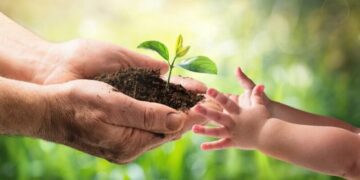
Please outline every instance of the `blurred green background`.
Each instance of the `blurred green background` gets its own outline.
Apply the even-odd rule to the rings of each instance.
[[[171,1],[161,0],[30,0],[0,0],[0,11],[34,32],[51,41],[60,42],[81,37],[108,41],[159,58],[154,54],[134,48],[144,40],[156,39],[174,46],[176,37],[179,33],[183,34],[185,43],[192,46],[191,55],[203,54],[215,59],[221,74],[215,76],[190,73],[177,69],[175,73],[194,77],[224,92],[242,93],[232,73],[236,66],[241,66],[247,74],[257,82],[265,84],[268,94],[275,100],[312,112],[340,118],[360,127],[360,23],[360,0],[354,0],[196,0],[175,0]],[[129,165],[116,165],[63,146],[39,140],[15,137],[0,137],[0,179],[158,179],[302,179],[325,180],[338,178],[321,175],[268,157],[258,152],[231,150],[212,152],[204,152],[199,149],[199,144],[209,139],[188,133],[180,140],[166,144],[157,149],[147,153]]]

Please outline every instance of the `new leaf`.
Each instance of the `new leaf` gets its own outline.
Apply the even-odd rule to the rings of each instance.
[[[180,34],[177,39],[176,46],[176,54],[178,54],[179,50],[180,52],[183,47],[183,38],[181,34]]]
[[[177,52],[176,56],[178,57],[182,57],[186,55],[190,48],[190,46],[188,46],[184,48],[181,48],[181,50]]]
[[[186,55],[190,48],[190,46],[186,46],[184,49],[183,44],[183,38],[181,34],[180,34],[177,39],[176,46],[176,57],[182,57]]]
[[[217,74],[217,67],[215,63],[210,59],[208,57],[202,56],[195,56],[197,57],[193,57],[186,59],[180,63],[178,65],[183,68],[190,71],[202,73]]]
[[[162,43],[158,41],[146,41],[142,43],[136,48],[141,48],[148,49],[152,50],[156,52],[166,60],[169,61],[169,53],[167,47]]]

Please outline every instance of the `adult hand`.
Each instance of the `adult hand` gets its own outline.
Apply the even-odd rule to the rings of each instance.
[[[161,73],[167,73],[168,68],[166,63],[134,52],[124,48],[108,43],[91,40],[79,39],[63,43],[55,44],[49,44],[45,49],[47,49],[36,65],[35,71],[31,81],[41,84],[52,84],[64,82],[77,79],[82,79],[91,78],[102,73],[113,72],[123,68],[134,67],[138,67],[150,69],[160,69]]]
[[[240,107],[242,108],[246,108],[251,106],[251,95],[256,85],[241,69],[242,68],[238,67],[235,73],[237,78],[239,82],[241,87],[244,89],[244,93],[243,93],[240,95],[228,95],[233,101],[238,102]],[[267,97],[265,93],[264,94],[264,99],[263,97],[264,103],[264,104],[268,109],[271,103],[271,100]]]
[[[49,70],[39,72],[39,79],[35,78],[37,82],[41,82],[45,84],[51,84],[70,81],[71,80],[88,78],[103,73],[116,71],[122,68],[134,67],[138,67],[150,69],[160,69],[161,74],[168,72],[168,66],[165,62],[158,60],[152,58],[109,43],[102,42],[84,39],[75,40],[55,45],[49,49],[48,55],[44,56],[42,62],[50,62],[51,65],[47,64],[44,68]],[[171,78],[171,83],[179,84],[189,90],[204,94],[208,88],[204,84],[191,78],[177,77],[176,76]],[[192,124],[203,122],[203,118],[194,113],[190,110],[188,113],[188,117],[182,132],[184,132],[190,129]]]
[[[114,91],[112,86],[101,82],[89,80],[75,80],[62,84],[47,86],[48,116],[46,121],[41,123],[41,127],[35,136],[51,141],[67,145],[96,156],[102,157],[116,163],[125,163],[131,161],[144,152],[160,145],[177,137],[183,129],[185,121],[190,122],[191,115],[180,112],[163,105],[154,103],[139,101],[129,97],[119,92]]]
[[[102,157],[111,161],[121,163],[125,163],[130,161],[145,152],[171,140],[180,138],[182,134],[189,130],[193,124],[198,124],[203,122],[203,118],[195,113],[191,110],[186,113],[182,113],[163,105],[135,100],[121,93],[112,91],[112,87],[106,84],[100,82],[83,80],[76,80],[62,85],[69,86],[74,97],[70,98],[66,98],[74,109],[70,112],[62,111],[69,115],[73,112],[78,112],[75,114],[84,114],[77,117],[71,124],[51,124],[45,128],[55,128],[54,130],[48,131],[42,135],[44,139],[49,139],[46,137],[55,137],[47,132],[68,132],[50,140],[65,144],[96,156]],[[140,67],[154,69],[160,69],[163,74],[167,71],[167,65],[161,61],[155,60],[150,58],[110,44],[87,40],[77,40],[62,44],[50,51],[46,57],[47,62],[52,62],[50,73],[44,70],[37,82],[46,84],[50,84],[71,81],[69,80],[91,77],[101,73],[116,71],[121,68],[134,67]],[[183,85],[187,89],[202,93],[206,92],[206,86],[199,82],[189,78],[174,77],[170,80],[174,83]],[[98,128],[89,128],[88,121],[95,127],[103,127],[103,129]],[[52,122],[66,122],[61,120]],[[61,102],[53,104],[66,104]],[[90,121],[87,119],[95,119],[95,121]],[[94,131],[94,129],[98,129],[101,131]],[[97,125],[101,123],[104,125]]]
[[[122,68],[133,67],[139,67],[151,69],[160,69],[162,74],[167,71],[167,64],[111,44],[89,40],[75,40],[63,43],[54,44],[43,40],[15,23],[4,15],[0,13],[1,34],[6,34],[3,43],[0,43],[0,75],[9,78],[40,84],[53,84],[67,82],[63,84],[47,86],[48,94],[45,99],[48,105],[44,105],[48,112],[45,120],[36,116],[36,122],[31,121],[31,126],[23,126],[26,117],[30,123],[30,113],[26,116],[18,116],[19,123],[8,122],[13,126],[5,126],[2,132],[28,136],[34,136],[56,142],[62,143],[97,156],[121,163],[130,161],[142,153],[150,149],[170,140],[179,135],[192,124],[199,120],[191,111],[187,114],[179,113],[168,107],[153,103],[141,102],[117,92],[113,92],[110,86],[100,82],[87,80],[67,81],[90,78],[102,73],[112,72]],[[187,79],[179,82],[187,88],[203,92],[207,89],[199,83],[191,82]],[[15,108],[20,111],[30,110],[32,108]],[[170,119],[178,119],[182,119],[172,123]],[[12,128],[15,123],[20,128]],[[32,99],[36,96],[23,96]],[[28,88],[19,88],[20,92]],[[13,85],[23,84],[18,81]],[[37,105],[31,107],[38,110]],[[160,137],[161,132],[166,135]],[[171,116],[181,116],[176,118]],[[33,128],[38,126],[42,128]]]

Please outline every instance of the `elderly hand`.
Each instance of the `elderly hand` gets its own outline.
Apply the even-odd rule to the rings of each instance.
[[[111,86],[101,82],[78,79],[90,78],[102,73],[112,72],[122,68],[133,67],[139,67],[153,69],[160,69],[162,74],[167,71],[167,64],[111,44],[89,40],[75,40],[66,43],[53,45],[41,61],[40,71],[36,72],[32,81],[41,84],[53,84],[49,99],[51,118],[43,126],[38,137],[67,145],[96,156],[101,157],[117,163],[125,163],[131,161],[143,153],[164,143],[178,138],[195,124],[203,122],[203,118],[196,114],[191,110],[187,113],[180,112],[163,105],[136,100],[119,92],[115,92]],[[202,93],[206,92],[206,87],[200,82],[187,78],[173,77],[171,82],[183,85],[187,89]]]
[[[134,52],[124,48],[108,43],[91,40],[79,39],[57,44],[48,44],[46,47],[46,53],[39,57],[39,60],[37,61],[35,71],[32,76],[31,81],[41,84],[51,84],[64,82],[77,79],[84,79],[91,78],[102,73],[113,72],[123,68],[134,67],[138,67],[152,69],[160,69],[162,73],[166,73],[168,68],[166,63]]]
[[[14,134],[41,138],[67,145],[97,156],[119,163],[129,162],[144,152],[158,146],[163,143],[178,137],[193,124],[202,121],[191,111],[186,114],[156,103],[143,102],[133,99],[118,92],[113,91],[111,86],[100,82],[80,79],[88,79],[102,73],[117,71],[122,68],[135,67],[153,69],[159,69],[164,74],[167,70],[167,64],[136,53],[112,44],[90,40],[74,40],[63,43],[50,43],[36,36],[17,24],[0,12],[0,38],[5,36],[0,44],[0,76],[8,77],[3,79],[3,83],[8,83],[17,88],[17,93],[0,94],[4,100],[0,102],[2,112],[0,118],[0,134]],[[175,81],[190,89],[205,93],[206,88],[200,83],[187,79],[175,79]],[[5,84],[0,90],[7,91],[15,91]],[[16,108],[7,109],[9,104]],[[36,84],[45,84],[49,86],[40,86]],[[35,83],[35,84],[27,83],[23,81]],[[42,97],[45,91],[46,96]],[[9,80],[16,79],[21,81]]]
[[[47,86],[48,117],[45,121],[41,123],[41,127],[35,136],[41,138],[51,141],[67,145],[96,156],[102,157],[116,163],[125,163],[131,161],[144,152],[160,145],[177,137],[182,133],[185,121],[192,124],[198,123],[200,119],[192,119],[192,113],[187,113],[180,112],[163,105],[154,103],[139,101],[114,90],[110,85],[101,82],[89,80],[76,80],[61,84]]]

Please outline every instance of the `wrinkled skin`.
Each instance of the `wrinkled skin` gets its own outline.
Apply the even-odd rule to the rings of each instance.
[[[202,123],[204,119],[192,111],[186,112],[179,112],[166,106],[154,103],[139,101],[114,90],[110,85],[101,82],[90,80],[78,80],[95,76],[102,73],[115,71],[121,68],[136,67],[155,69],[161,69],[162,74],[167,71],[167,64],[153,59],[107,43],[85,40],[76,40],[65,43],[53,45],[43,60],[44,64],[40,71],[34,76],[33,81],[42,84],[50,84],[47,89],[47,97],[49,105],[46,122],[42,123],[38,133],[34,136],[51,141],[64,144],[95,156],[101,157],[116,163],[128,163],[145,152],[169,141],[180,138],[183,133],[190,129],[193,124]],[[201,83],[191,79],[178,78],[172,78],[172,82],[181,84],[188,89],[201,93],[206,92],[206,87]]]
[[[0,75],[7,78],[39,84],[34,84],[4,80],[4,84],[11,84],[22,96],[12,96],[16,101],[11,103],[16,105],[22,102],[23,109],[18,108],[18,112],[32,114],[32,118],[25,116],[18,117],[19,122],[6,119],[9,127],[19,127],[17,135],[23,135],[42,138],[51,141],[65,144],[96,156],[103,157],[112,161],[120,163],[129,162],[144,152],[150,149],[179,136],[186,128],[188,124],[195,123],[197,119],[191,116],[191,110],[188,114],[182,113],[172,126],[166,126],[171,114],[179,114],[174,110],[165,106],[137,101],[118,92],[113,92],[111,87],[104,83],[87,80],[99,74],[116,71],[123,68],[133,67],[152,69],[160,69],[161,73],[166,73],[168,69],[166,63],[139,54],[118,46],[108,43],[91,40],[81,39],[60,43],[51,43],[35,35],[17,24],[0,12],[1,39],[0,48]],[[201,84],[188,79],[179,81],[187,88],[205,92],[205,87]],[[160,138],[159,134],[166,134],[164,138]],[[33,104],[31,108],[24,106],[28,104]],[[32,132],[28,134],[20,132]]]
[[[48,94],[49,98],[49,109],[47,121],[41,125],[41,127],[35,136],[51,141],[64,144],[93,155],[104,158],[112,162],[121,163],[126,163],[131,161],[143,153],[164,143],[178,138],[194,124],[202,123],[203,119],[191,110],[188,112],[179,112],[161,104],[139,101],[114,90],[110,85],[101,82],[89,80],[75,80],[62,84],[49,86]]]
[[[166,63],[134,52],[124,48],[109,43],[84,39],[78,39],[63,43],[55,44],[50,44],[45,47],[46,51],[38,63],[37,72],[32,76],[32,81],[41,84],[52,84],[66,82],[70,80],[91,78],[102,73],[107,73],[116,71],[123,68],[134,67],[153,69],[160,69],[162,73],[167,73],[168,68]]]

